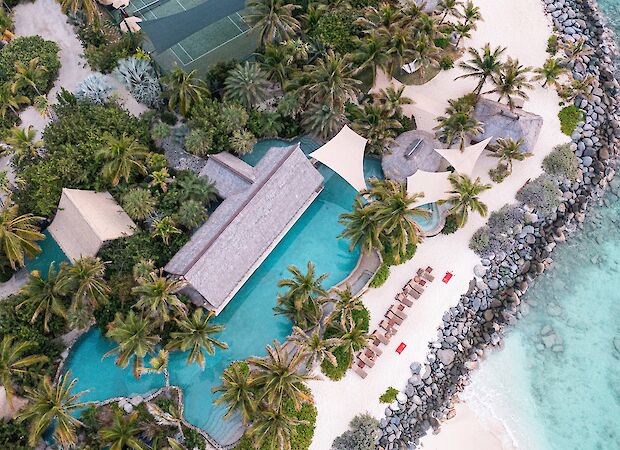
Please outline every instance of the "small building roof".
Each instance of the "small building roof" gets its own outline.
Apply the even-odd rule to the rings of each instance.
[[[329,167],[358,191],[366,189],[363,164],[364,160],[364,153],[367,140],[353,131],[346,124],[335,137],[308,156],[312,157]]]
[[[62,192],[57,214],[48,229],[67,257],[73,261],[85,256],[95,256],[104,242],[133,234],[136,225],[108,192],[99,192],[65,188]]]
[[[413,208],[426,204],[436,202],[445,199],[452,188],[451,184],[448,178],[451,172],[427,172],[419,169],[416,173],[407,178],[407,190],[409,194],[422,193],[425,195],[412,205]]]
[[[445,158],[454,168],[458,173],[470,176],[472,175],[476,164],[482,152],[486,147],[492,138],[487,138],[481,142],[467,147],[462,152],[459,148],[451,149],[435,149],[435,151]]]
[[[227,152],[210,155],[206,164],[200,172],[200,176],[206,176],[211,181],[215,183],[219,196],[225,199],[248,189],[255,180],[256,176],[255,169],[244,161]]]
[[[228,196],[213,213],[204,225],[195,232],[191,239],[166,265],[165,271],[184,277],[188,284],[185,291],[193,301],[219,313],[226,305],[317,196],[322,189],[323,177],[314,167],[300,148],[299,143],[291,146],[271,148],[254,168],[254,180],[248,188]]]
[[[474,136],[474,141],[478,142],[490,138],[493,145],[498,138],[506,139],[511,138],[516,141],[521,138],[525,141],[522,147],[522,152],[533,152],[540,133],[543,122],[542,117],[519,108],[512,110],[506,105],[486,98],[481,98],[477,103],[473,114],[474,118],[484,124],[484,132]]]
[[[435,172],[440,169],[443,159],[434,149],[440,145],[436,140],[432,133],[418,129],[406,132],[399,135],[389,147],[389,151],[382,156],[382,168],[385,176],[390,179],[404,181],[419,170],[423,170],[429,172]]]

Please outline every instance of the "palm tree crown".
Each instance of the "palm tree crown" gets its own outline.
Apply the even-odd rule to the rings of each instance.
[[[489,155],[492,157],[498,158],[500,164],[505,163],[508,169],[509,173],[512,173],[513,165],[513,161],[522,161],[526,158],[533,155],[532,153],[520,151],[525,141],[521,138],[516,141],[511,138],[505,139],[499,138],[494,145],[494,152]]]
[[[332,351],[341,344],[340,338],[322,338],[320,327],[315,327],[311,333],[305,331],[298,327],[293,327],[293,332],[288,340],[296,346],[306,359],[306,369],[310,370],[317,365],[319,365],[325,360],[329,361],[333,366],[337,366],[337,360]]]
[[[267,80],[267,75],[260,67],[257,63],[247,61],[238,65],[235,69],[231,70],[228,77],[225,82],[225,99],[237,102],[246,108],[249,109],[262,102],[267,99],[270,84]]]
[[[126,416],[120,410],[116,409],[113,414],[113,421],[110,426],[100,429],[98,435],[102,442],[108,446],[110,450],[123,450],[127,449],[136,450],[144,450],[148,448],[144,442],[140,438],[141,429],[138,410]]]
[[[293,37],[300,29],[299,21],[293,17],[293,12],[300,6],[288,3],[283,0],[251,0],[246,4],[250,11],[245,17],[249,24],[258,28],[259,32],[258,34],[259,44],[264,46],[270,43],[285,41]]]
[[[66,317],[64,281],[63,282],[65,266],[61,265],[60,269],[56,272],[54,263],[50,264],[46,278],[42,277],[38,269],[31,272],[29,280],[23,287],[20,292],[24,299],[17,306],[18,309],[26,305],[33,307],[33,314],[30,323],[34,323],[41,314],[43,317],[43,328],[46,333],[49,332],[49,322],[52,316]]]
[[[247,363],[233,362],[224,371],[222,375],[222,384],[212,389],[213,393],[220,393],[221,395],[214,400],[215,404],[227,404],[227,412],[224,418],[229,418],[238,411],[241,415],[241,418],[244,424],[248,423],[253,415],[257,406],[257,402],[255,392],[254,375],[249,369]]]
[[[491,48],[488,42],[481,51],[473,48],[468,49],[470,60],[459,63],[459,67],[467,73],[456,78],[456,79],[465,78],[476,78],[479,80],[474,92],[478,95],[489,78],[495,75],[500,71],[502,63],[500,58],[506,49],[501,47]]]
[[[180,115],[187,116],[194,106],[202,104],[205,98],[209,97],[210,93],[204,81],[198,77],[196,70],[185,72],[182,68],[175,66],[165,78],[164,81],[167,87],[166,94],[168,98],[168,106],[172,111],[178,107]]]
[[[32,365],[48,361],[48,357],[44,355],[36,354],[23,355],[29,352],[38,345],[31,341],[16,341],[14,337],[10,335],[5,335],[0,343],[0,381],[5,389],[6,395],[10,406],[13,407],[13,398],[15,393],[14,384],[16,377],[28,374],[36,375],[36,372],[31,369]]]
[[[440,205],[446,203],[451,205],[450,213],[456,217],[458,226],[462,227],[466,224],[470,210],[475,212],[486,217],[488,209],[486,205],[479,200],[478,196],[483,192],[491,188],[491,184],[482,184],[479,177],[473,182],[467,175],[457,174],[452,174],[449,178],[452,188],[451,195],[448,199],[439,201]]]
[[[123,178],[127,184],[133,174],[137,172],[143,174],[147,173],[144,161],[148,152],[147,148],[136,140],[124,133],[121,137],[116,137],[109,135],[105,137],[105,145],[96,154],[104,163],[102,170],[103,176],[115,187]]]
[[[499,72],[493,78],[494,88],[486,93],[497,93],[500,101],[506,98],[510,109],[514,108],[513,97],[519,97],[525,100],[529,98],[525,91],[532,88],[531,84],[528,80],[528,74],[532,68],[521,65],[518,60],[514,59],[508,58],[507,62],[503,65]]]
[[[44,218],[29,214],[19,215],[19,205],[11,203],[11,197],[0,203],[0,255],[4,255],[13,269],[20,267],[24,267],[26,258],[31,258],[37,255],[41,250],[36,241],[43,240],[45,236],[40,232],[36,223]]]
[[[138,285],[132,289],[132,293],[136,294],[139,299],[134,306],[137,309],[141,310],[149,317],[155,320],[162,328],[165,323],[170,320],[170,313],[173,312],[177,315],[184,316],[187,314],[187,306],[181,300],[176,293],[187,283],[183,280],[176,277],[169,277],[165,276],[162,268],[157,272],[151,272],[148,276],[137,279]]]

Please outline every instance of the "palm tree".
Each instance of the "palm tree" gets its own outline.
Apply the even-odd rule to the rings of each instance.
[[[274,309],[277,315],[285,315],[296,325],[305,329],[309,328],[317,324],[321,317],[322,312],[318,298],[328,294],[322,285],[329,274],[322,274],[317,276],[314,264],[308,260],[306,274],[303,274],[296,266],[292,265],[288,266],[288,270],[293,277],[283,279],[278,282],[278,288],[288,288],[284,294],[278,296],[278,304]]]
[[[338,320],[343,328],[345,328],[347,323],[354,323],[354,311],[361,311],[365,309],[362,301],[359,296],[354,296],[351,291],[351,288],[348,284],[344,290],[334,289],[334,293],[337,297],[334,303],[334,307],[331,313],[326,317],[325,322],[326,325]]]
[[[257,27],[259,45],[265,46],[269,43],[276,43],[290,39],[300,31],[300,22],[293,16],[293,12],[300,7],[281,0],[251,0],[246,4],[250,12],[244,16],[246,21],[252,26]]]
[[[153,214],[157,201],[149,189],[140,187],[136,187],[130,189],[121,195],[121,203],[124,210],[128,216],[135,220],[145,220]]]
[[[12,192],[11,188],[11,184],[8,177],[8,171],[6,170],[0,170],[0,194],[9,194]]]
[[[423,209],[411,206],[420,198],[421,194],[411,194],[407,192],[405,184],[394,180],[384,180],[372,179],[368,190],[362,191],[360,195],[366,195],[373,200],[367,207],[370,211],[370,218],[377,228],[376,232],[384,250],[388,247],[392,249],[396,262],[400,262],[400,255],[404,254],[408,244],[418,244],[423,233],[415,219],[428,217],[428,211]]]
[[[228,407],[224,418],[227,419],[238,411],[245,426],[254,415],[257,405],[257,401],[255,393],[254,375],[249,369],[248,365],[244,362],[232,362],[224,371],[221,377],[223,383],[211,389],[213,393],[220,393],[221,395],[212,401],[217,405],[224,404]]]
[[[134,358],[133,371],[134,376],[138,379],[140,377],[144,364],[144,357],[148,354],[154,352],[156,344],[159,342],[160,338],[152,333],[152,321],[140,315],[136,315],[134,311],[130,310],[125,317],[117,312],[113,322],[108,326],[107,337],[116,341],[117,346],[105,354],[104,358],[115,354],[117,355],[115,364],[123,368],[127,366],[132,357]]]
[[[40,157],[40,152],[43,147],[43,141],[36,139],[38,132],[31,125],[26,128],[13,127],[9,135],[6,139],[6,143],[10,146],[13,153],[13,161],[19,166],[26,162],[30,162],[35,160]]]
[[[403,105],[408,105],[416,103],[411,99],[403,95],[405,87],[404,85],[399,88],[396,88],[391,85],[385,89],[381,89],[375,98],[385,109],[386,113],[391,117],[399,117],[403,115],[402,108]]]
[[[445,115],[438,118],[438,125],[433,129],[438,130],[438,137],[446,142],[449,148],[458,138],[460,152],[464,151],[468,137],[476,135],[483,132],[483,124],[473,117],[473,105],[465,98],[450,101]]]
[[[499,159],[498,164],[505,164],[508,169],[508,174],[512,173],[513,165],[513,161],[522,161],[526,158],[531,156],[534,154],[527,152],[522,152],[521,149],[525,141],[521,138],[515,141],[511,138],[506,139],[498,138],[494,146],[495,147],[494,152],[488,155]]]
[[[5,335],[0,343],[0,381],[4,387],[9,404],[12,409],[13,405],[13,398],[15,394],[14,383],[16,377],[27,375],[38,375],[37,371],[30,369],[36,364],[49,361],[48,356],[37,354],[30,354],[24,357],[24,353],[28,353],[38,345],[32,341],[15,341],[14,337],[10,335]]]
[[[568,72],[568,69],[558,60],[554,58],[548,58],[542,67],[534,69],[534,71],[536,74],[533,78],[534,81],[543,81],[542,87],[545,87],[549,84],[556,87],[559,85],[558,80],[560,76]]]
[[[584,97],[589,100],[592,96],[592,88],[595,78],[591,75],[587,75],[580,80],[572,79],[569,85],[565,86],[560,86],[558,89],[558,93],[561,98],[568,102],[572,102],[580,95]]]
[[[343,107],[348,100],[354,98],[359,92],[358,86],[362,83],[353,77],[353,69],[351,63],[347,58],[335,53],[330,48],[323,58],[318,59],[315,64],[307,66],[305,70],[308,80],[306,84],[302,87],[302,92],[305,94],[306,100],[309,104],[326,104],[332,107]]]
[[[595,51],[586,43],[586,39],[583,37],[572,43],[567,44],[562,47],[566,55],[571,62],[576,62],[583,57],[591,55]]]
[[[290,416],[283,410],[269,408],[259,412],[248,429],[248,436],[252,439],[254,448],[268,448],[274,450],[292,450],[291,443],[291,435],[296,426],[307,423],[307,422]]]
[[[151,272],[146,277],[142,277],[137,280],[138,286],[132,288],[132,293],[138,296],[139,300],[135,303],[134,308],[143,311],[147,317],[153,319],[158,323],[162,329],[165,323],[170,320],[170,312],[182,317],[187,315],[187,307],[176,294],[187,283],[180,278],[165,276],[162,268],[158,272]]]
[[[15,74],[11,85],[11,89],[14,95],[23,88],[33,88],[38,95],[42,95],[38,88],[38,85],[44,82],[45,76],[48,71],[47,67],[39,64],[40,58],[36,57],[30,60],[27,65],[19,61],[15,61]]]
[[[379,238],[378,228],[372,217],[372,212],[362,200],[361,196],[357,196],[354,202],[352,212],[340,214],[339,221],[344,227],[344,231],[337,237],[349,239],[350,243],[350,251],[359,246],[363,253],[369,253],[376,249],[377,250],[382,249],[382,244]]]
[[[9,109],[16,116],[21,105],[26,105],[30,103],[30,99],[24,95],[18,94],[12,92],[11,83],[7,82],[0,84],[0,117],[5,118]]]
[[[473,29],[475,29],[475,22],[480,21],[478,20],[483,20],[479,7],[475,6],[471,0],[469,0],[463,7],[462,17],[464,18],[464,23],[467,24],[472,25]]]
[[[59,0],[63,13],[71,12],[74,16],[78,11],[82,11],[84,13],[87,23],[95,25],[99,23],[100,15],[96,0]]]
[[[229,75],[225,82],[225,86],[224,95],[227,100],[237,102],[248,109],[266,100],[268,95],[268,90],[270,85],[267,79],[267,75],[260,67],[257,63],[247,61],[239,65],[234,69],[229,72]]]
[[[305,130],[310,134],[315,134],[323,138],[326,138],[332,135],[341,128],[345,120],[344,107],[340,105],[332,105],[317,103],[312,103],[304,109],[302,119],[302,124]]]
[[[175,187],[179,192],[179,202],[183,203],[189,200],[194,200],[207,205],[217,200],[218,196],[218,192],[216,186],[205,176],[199,176],[195,173],[190,171],[185,171],[178,174],[174,182]]]
[[[50,117],[51,111],[51,104],[45,95],[39,95],[34,98],[32,102],[35,109],[41,116],[45,118]]]
[[[108,302],[110,291],[111,291],[104,276],[106,263],[99,258],[95,257],[83,257],[75,262],[64,270],[63,285],[65,291],[73,293],[73,298],[71,309],[76,310],[86,309],[89,313]]]
[[[491,184],[482,184],[479,177],[473,182],[467,175],[457,174],[451,174],[449,178],[452,188],[451,195],[448,199],[437,202],[440,204],[448,203],[451,207],[450,212],[457,220],[458,227],[462,227],[466,224],[470,210],[483,216],[487,216],[488,207],[479,200],[478,196],[483,192],[491,188]]]
[[[99,430],[98,436],[102,443],[111,450],[124,450],[128,449],[135,450],[146,450],[148,447],[140,438],[141,429],[139,416],[139,412],[135,411],[126,417],[121,410],[115,409],[113,415],[113,420],[112,424]]]
[[[355,117],[350,127],[368,140],[368,152],[382,156],[402,128],[402,124],[398,119],[391,115],[389,110],[382,103],[375,99],[374,102],[364,101],[361,108],[357,108],[350,114]]]
[[[386,40],[385,48],[386,54],[390,56],[390,61],[388,65],[388,75],[392,76],[396,74],[405,63],[414,60],[416,55],[413,48],[416,41],[414,35],[406,28],[401,28],[399,27],[392,31],[382,28],[377,31]]]
[[[373,87],[375,84],[378,70],[382,70],[387,72],[390,61],[390,56],[384,51],[385,41],[383,37],[377,33],[372,33],[359,40],[355,50],[350,57],[358,65],[354,72],[356,75],[362,73],[369,72],[371,76],[371,81]]]
[[[41,384],[35,388],[25,387],[29,403],[18,415],[18,422],[29,421],[29,431],[28,442],[31,447],[35,447],[38,441],[46,430],[54,423],[53,438],[62,446],[73,447],[77,442],[76,427],[83,425],[73,414],[82,408],[88,406],[90,402],[78,402],[79,398],[84,392],[73,394],[72,390],[78,379],[69,380],[69,373],[62,374],[57,383],[53,384],[49,377],[45,376]]]
[[[463,4],[460,0],[440,0],[437,5],[437,9],[441,16],[439,24],[443,23],[449,15],[458,18],[462,17],[460,10]]]
[[[481,51],[471,48],[467,49],[471,58],[468,61],[459,63],[459,67],[467,73],[454,79],[466,78],[473,77],[479,80],[474,92],[479,95],[484,85],[489,78],[494,76],[500,71],[502,63],[500,58],[506,49],[501,47],[497,47],[492,50],[488,42]]]
[[[288,80],[289,66],[292,61],[289,60],[289,56],[286,52],[286,46],[278,44],[267,44],[265,48],[264,53],[259,55],[261,67],[265,70],[268,80],[277,81],[283,90]]]
[[[254,383],[260,393],[259,401],[265,401],[276,411],[281,411],[285,400],[290,398],[297,412],[301,409],[302,403],[311,401],[311,397],[304,389],[304,383],[318,378],[311,375],[301,373],[299,369],[304,358],[303,353],[298,351],[291,355],[287,350],[275,340],[272,346],[266,345],[267,356],[261,358],[253,357],[248,360],[249,364],[257,369],[257,373],[254,378]]]
[[[168,108],[173,111],[178,107],[180,114],[184,116],[188,115],[194,106],[202,104],[206,98],[210,97],[210,93],[204,81],[198,77],[196,70],[186,72],[181,68],[175,65],[171,71],[164,78],[164,82],[166,86],[166,95],[168,98]]]
[[[102,169],[102,175],[116,187],[122,178],[128,183],[133,174],[137,172],[143,174],[147,173],[144,161],[148,153],[148,149],[134,138],[123,133],[121,137],[116,137],[111,135],[107,135],[104,140],[105,142],[104,146],[98,150],[96,155],[104,162]]]
[[[514,109],[513,97],[519,97],[525,100],[529,98],[525,90],[533,88],[528,79],[527,75],[531,68],[523,66],[515,59],[508,58],[507,62],[503,64],[500,70],[492,79],[495,87],[486,93],[495,93],[499,95],[499,100],[506,99],[511,110]]]
[[[453,27],[454,31],[458,37],[455,45],[458,49],[460,43],[463,38],[471,38],[471,31],[475,29],[474,26],[466,21],[455,24]]]
[[[36,242],[44,239],[45,237],[40,231],[36,223],[44,218],[29,214],[19,215],[19,206],[12,203],[10,196],[0,203],[0,242],[1,251],[7,259],[13,270],[18,267],[25,267],[25,258],[33,258],[42,250]]]
[[[172,179],[169,172],[167,167],[161,168],[163,169],[153,171],[150,175],[151,181],[150,179],[149,186],[152,187],[156,187],[160,189],[165,194],[168,190],[168,186]]]
[[[34,323],[41,314],[43,317],[43,326],[45,333],[49,332],[49,322],[52,316],[66,317],[66,308],[64,302],[64,282],[63,282],[65,266],[61,265],[58,271],[55,270],[53,262],[49,267],[47,277],[43,278],[38,270],[32,271],[28,281],[22,288],[20,292],[24,299],[17,306],[18,309],[28,304],[34,311],[30,322]]]
[[[164,217],[155,219],[152,225],[152,236],[161,238],[164,244],[168,245],[171,237],[176,234],[181,234],[181,230],[176,227],[176,221],[173,217],[169,216]]]
[[[340,338],[342,347],[346,348],[351,355],[357,351],[370,345],[370,337],[366,331],[358,324],[354,322],[350,322],[342,329],[343,333]]]
[[[298,327],[294,326],[293,332],[287,340],[295,345],[303,354],[306,361],[306,370],[311,371],[313,367],[320,364],[325,360],[329,361],[333,366],[337,366],[337,360],[332,351],[341,344],[340,338],[324,338],[321,333],[320,327],[315,327],[311,333],[305,331]]]
[[[205,352],[211,356],[215,354],[215,348],[227,349],[229,345],[211,336],[223,331],[224,325],[208,323],[214,315],[214,311],[210,311],[203,317],[203,308],[197,308],[192,315],[175,319],[179,331],[175,331],[171,333],[171,340],[167,347],[169,349],[179,349],[184,352],[189,350],[187,361],[188,365],[197,362],[203,370],[205,366]]]

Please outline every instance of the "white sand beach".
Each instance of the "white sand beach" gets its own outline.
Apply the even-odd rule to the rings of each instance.
[[[432,266],[437,279],[426,290],[423,296],[407,311],[408,317],[364,380],[351,371],[339,383],[326,380],[310,383],[318,410],[318,416],[312,450],[328,450],[334,438],[346,430],[349,422],[356,414],[367,411],[380,418],[387,405],[379,403],[379,396],[390,386],[403,390],[411,374],[409,366],[413,361],[425,362],[428,342],[435,340],[444,311],[458,303],[459,297],[467,291],[475,266],[480,260],[468,247],[470,237],[487,220],[473,214],[464,228],[451,235],[439,235],[429,239],[420,245],[414,258],[401,266],[392,267],[390,277],[382,287],[368,291],[362,299],[371,313],[371,331],[376,328],[397,294],[420,267]],[[545,50],[551,27],[539,0],[474,0],[485,19],[464,46],[480,48],[486,43],[507,47],[506,55],[519,59],[522,64],[534,67],[542,66],[548,55]],[[529,93],[530,99],[525,102],[524,110],[543,116],[544,122],[533,156],[515,165],[513,174],[500,184],[494,184],[492,189],[483,193],[480,197],[492,211],[514,201],[515,193],[530,179],[542,173],[541,162],[554,146],[569,141],[569,137],[561,133],[558,119],[559,99],[554,90],[537,86]],[[419,103],[413,108],[424,108],[424,98],[431,98],[429,109],[437,108],[439,103],[444,109],[449,99],[455,99],[473,90],[475,82],[469,79],[454,80],[463,72],[457,68],[441,73],[424,86],[408,86],[405,90],[406,95]],[[443,450],[462,449],[463,423],[469,423],[465,409],[461,407],[457,416],[439,435],[425,438],[425,448]],[[486,182],[490,182],[488,172],[498,161],[482,154],[474,174]],[[478,441],[475,448],[479,450],[498,450],[491,435],[485,447]],[[432,132],[432,120],[418,120],[419,128]],[[447,284],[442,283],[441,278],[448,271],[455,275]],[[378,80],[376,89],[390,85],[385,76]],[[408,345],[401,355],[395,349],[401,342]],[[460,442],[457,447],[450,442]]]

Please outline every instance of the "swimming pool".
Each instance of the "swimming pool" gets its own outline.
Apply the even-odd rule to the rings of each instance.
[[[324,284],[328,288],[345,279],[357,264],[359,250],[349,251],[348,241],[337,238],[343,228],[338,222],[339,215],[349,210],[357,192],[327,167],[321,165],[319,170],[325,178],[325,188],[235,296],[226,308],[214,321],[227,325],[218,338],[228,343],[230,348],[225,351],[217,350],[215,356],[208,358],[204,372],[198,365],[185,365],[186,354],[172,353],[169,363],[170,383],[181,387],[185,395],[185,416],[189,422],[205,430],[220,443],[225,444],[235,440],[239,430],[234,419],[223,421],[224,408],[212,404],[211,388],[219,384],[222,371],[233,361],[264,354],[264,346],[275,339],[282,341],[291,333],[291,324],[285,317],[273,315],[272,307],[276,304],[278,280],[287,276],[287,266],[293,264],[303,268],[309,260],[313,261],[319,273],[330,273]],[[92,330],[83,337],[73,349],[65,367],[78,379],[74,391],[90,390],[82,400],[101,401],[112,397],[146,393],[164,385],[163,375],[145,375],[138,381],[134,379],[130,369],[122,370],[115,366],[113,358],[100,359],[113,346],[112,342],[102,337],[98,330]],[[275,145],[284,146],[289,144],[283,141],[262,141],[256,145],[257,153],[246,156],[248,163],[255,164],[259,159],[258,154]],[[318,147],[313,141],[302,140],[303,151],[310,152]]]
[[[58,244],[50,234],[48,230],[44,230],[43,233],[45,237],[43,241],[37,241],[42,250],[35,258],[27,259],[25,263],[25,268],[29,273],[35,270],[39,270],[42,276],[46,277],[51,263],[55,263],[55,268],[58,269],[59,265],[64,262],[69,262],[69,260]]]

